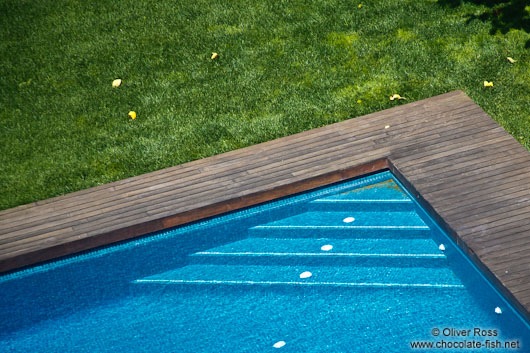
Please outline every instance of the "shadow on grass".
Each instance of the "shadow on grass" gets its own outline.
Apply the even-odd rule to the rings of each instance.
[[[468,23],[474,20],[486,21],[491,23],[491,28],[490,33],[494,34],[498,31],[504,34],[511,29],[517,29],[530,33],[530,10],[528,10],[530,3],[526,0],[438,0],[438,4],[453,7],[461,6],[464,2],[487,6],[489,9],[481,15],[468,14]],[[525,48],[530,48],[530,39],[525,44]]]

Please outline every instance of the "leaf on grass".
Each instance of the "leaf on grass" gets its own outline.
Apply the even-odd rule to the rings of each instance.
[[[112,83],[112,87],[119,87],[121,85],[122,81],[121,79],[115,79]]]
[[[512,64],[516,62],[517,61],[510,57],[507,57],[507,59],[511,64],[512,62]]]
[[[484,87],[493,87],[493,82],[484,81]]]
[[[211,60],[215,60],[219,55],[218,53],[214,52],[213,52],[211,56]]]
[[[137,112],[131,111],[128,113],[128,115],[132,120],[136,119],[137,114],[135,113]]]
[[[32,80],[31,77],[28,81],[19,83],[18,86],[19,87],[29,86],[31,83]]]
[[[393,95],[388,98],[393,101],[393,100],[398,99],[408,99],[404,97],[402,97],[398,94],[393,94]]]

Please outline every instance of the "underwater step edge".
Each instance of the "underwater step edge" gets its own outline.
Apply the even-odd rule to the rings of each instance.
[[[248,238],[192,254],[188,258],[190,264],[247,265],[281,265],[285,266],[308,265],[336,266],[409,267],[439,267],[447,265],[447,258],[432,239],[347,239],[313,238],[284,239],[279,238]]]

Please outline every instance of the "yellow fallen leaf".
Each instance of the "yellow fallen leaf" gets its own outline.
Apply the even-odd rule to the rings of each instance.
[[[219,55],[218,53],[214,52],[213,52],[211,56],[211,60],[215,60]]]
[[[507,57],[507,59],[511,64],[512,62],[512,64],[516,62],[517,61],[510,57]]]
[[[493,87],[493,82],[484,81],[484,87]]]
[[[386,129],[390,128],[390,125],[386,125],[385,128]]]
[[[398,94],[394,94],[388,98],[391,100],[400,99],[407,99],[404,97],[402,97]]]
[[[114,81],[113,79],[112,86],[113,87],[119,87],[121,85],[122,81],[121,79],[115,79]]]
[[[360,4],[359,3],[358,8],[362,8],[362,6],[364,5]]]
[[[357,103],[361,104],[359,103],[362,103],[362,100],[359,99],[358,98]]]
[[[132,111],[131,110],[128,114],[129,117],[133,120],[135,119],[137,115],[136,112]]]

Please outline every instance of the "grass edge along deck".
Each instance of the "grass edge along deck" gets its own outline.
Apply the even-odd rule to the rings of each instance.
[[[388,169],[411,191],[421,204],[516,306],[530,318],[530,257],[526,256],[530,247],[530,186],[526,182],[530,169],[530,153],[508,134],[461,91],[449,93],[256,145],[139,176],[10,209],[0,212],[0,273],[154,232],[318,187],[378,171]]]

